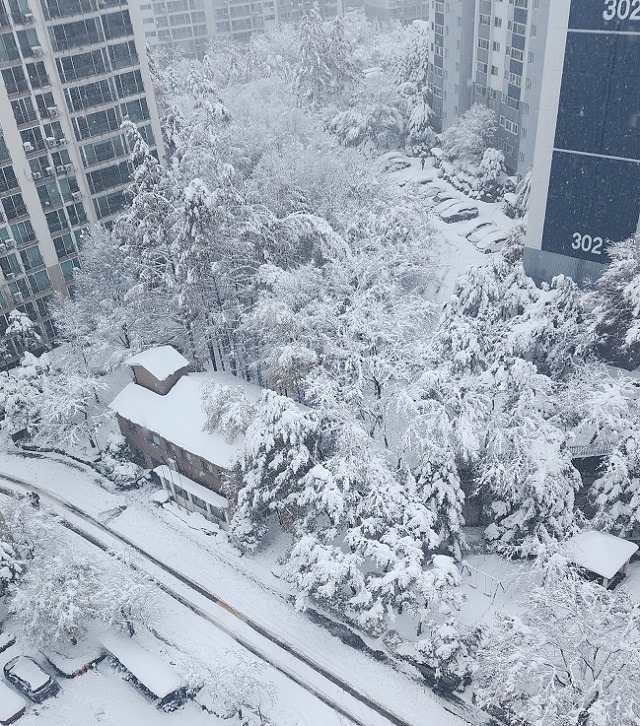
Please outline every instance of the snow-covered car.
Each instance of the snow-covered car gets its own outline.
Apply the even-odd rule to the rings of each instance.
[[[497,230],[497,227],[491,222],[487,220],[475,223],[472,227],[465,232],[465,238],[474,244],[491,230]]]
[[[435,207],[433,210],[434,214],[440,216],[448,210],[459,205],[464,203],[458,198],[453,198],[444,201],[437,205]]]
[[[476,244],[477,249],[483,253],[487,254],[499,251],[504,245],[508,237],[508,232],[503,230],[499,230],[489,234],[482,238],[482,240]]]
[[[407,158],[403,157],[398,157],[394,158],[388,159],[382,161],[379,169],[383,172],[393,172],[402,170],[407,168],[411,166],[411,162]]]
[[[0,722],[3,726],[14,723],[24,714],[26,706],[27,705],[23,698],[6,685],[0,682]]]
[[[440,214],[440,218],[445,222],[449,224],[464,221],[475,218],[479,215],[478,207],[474,204],[466,202],[461,202],[450,207]]]
[[[45,672],[36,661],[28,656],[20,655],[8,661],[3,668],[4,676],[15,688],[32,701],[39,703],[50,697],[57,695],[60,689],[58,683]]]
[[[436,208],[444,202],[453,201],[461,201],[458,197],[446,191],[438,191],[438,192],[431,194],[426,198],[425,203],[425,207],[432,209]]]

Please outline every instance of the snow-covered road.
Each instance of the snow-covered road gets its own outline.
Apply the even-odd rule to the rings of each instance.
[[[424,688],[391,668],[349,648],[331,636],[322,643],[312,636],[314,627],[305,621],[307,633],[298,628],[274,627],[275,619],[256,618],[256,602],[246,608],[234,601],[213,590],[211,577],[195,576],[192,568],[176,566],[176,559],[169,565],[165,556],[167,527],[160,519],[156,519],[157,536],[149,538],[149,529],[138,519],[138,527],[125,527],[126,535],[114,527],[124,527],[115,516],[122,511],[122,496],[105,491],[80,467],[34,458],[20,462],[20,457],[1,453],[0,462],[13,465],[0,469],[13,471],[2,476],[9,488],[34,489],[48,500],[74,530],[104,550],[132,549],[138,554],[137,565],[149,573],[166,593],[215,626],[250,652],[264,660],[299,686],[311,693],[351,722],[368,726],[403,724],[419,726],[459,726],[463,723],[480,723],[483,719],[479,714],[463,712],[459,714]],[[189,562],[192,543],[185,537],[181,562]],[[60,486],[60,468],[66,469],[66,486]],[[266,612],[271,609],[268,600],[261,605]]]

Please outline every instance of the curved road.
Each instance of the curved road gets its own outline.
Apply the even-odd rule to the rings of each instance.
[[[134,550],[139,556],[210,602],[222,608],[260,635],[292,656],[369,708],[396,726],[421,726],[407,721],[354,688],[348,683],[311,659],[293,646],[248,617],[196,582],[158,559],[126,537],[115,532],[103,523],[61,498],[25,480],[1,473],[0,479],[20,488],[35,492],[118,542]],[[359,726],[370,726],[333,699],[319,691],[287,666],[274,660],[271,656],[205,611],[169,585],[160,581],[147,572],[158,586],[169,596],[218,628],[255,656],[266,662],[340,714]],[[66,528],[107,553],[111,553],[111,547],[67,519],[63,523]],[[463,714],[440,701],[439,705],[462,720],[472,724],[476,722],[468,720],[470,714]],[[15,489],[0,487],[0,492],[13,497],[16,493]]]

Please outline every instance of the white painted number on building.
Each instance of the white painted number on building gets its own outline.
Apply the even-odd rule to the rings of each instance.
[[[573,234],[572,250],[581,250],[584,252],[598,255],[602,255],[603,238],[598,236],[593,237],[587,234],[583,235],[577,232]]]
[[[604,0],[606,8],[603,12],[603,16],[604,20],[609,21],[616,19],[623,20],[633,20],[640,21],[640,0]]]

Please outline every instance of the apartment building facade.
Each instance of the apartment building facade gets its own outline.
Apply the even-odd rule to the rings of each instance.
[[[474,37],[476,0],[431,0],[430,47],[432,58],[429,63],[428,86],[430,104],[434,114],[433,119],[435,131],[441,132],[453,125],[472,103],[471,84]]]
[[[136,123],[148,142],[162,155],[160,129],[152,93],[141,23],[136,9],[123,0],[8,0],[0,0],[0,244],[0,337],[6,330],[8,313],[16,307],[30,316],[45,342],[55,337],[48,306],[54,291],[67,294],[72,283],[84,231],[97,222],[108,225],[125,205],[123,191],[130,182],[129,148],[120,126],[126,117]],[[20,355],[15,341],[5,341],[4,364],[11,363]]]
[[[478,0],[475,22],[472,70],[472,102],[486,105],[495,110],[498,122],[497,145],[504,153],[507,169],[521,178],[532,166],[542,80],[550,0]]]
[[[394,22],[408,23],[418,20],[428,21],[430,16],[431,0],[426,0],[415,2],[410,2],[406,0],[366,0],[364,7],[365,9],[365,17],[370,21],[377,21],[381,23]]]
[[[168,53],[177,52],[189,58],[202,58],[215,35],[223,35],[238,41],[246,41],[255,33],[285,23],[298,24],[306,11],[316,5],[322,18],[328,20],[344,13],[344,0],[237,0],[157,0],[140,5],[146,43],[152,48]]]

